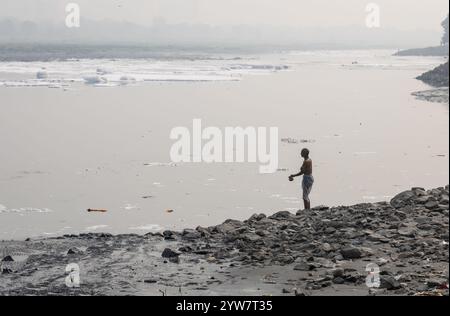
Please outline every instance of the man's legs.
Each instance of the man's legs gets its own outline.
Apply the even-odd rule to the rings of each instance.
[[[303,198],[305,210],[310,210],[311,208],[311,204],[309,196],[312,190],[312,188],[314,181],[312,177],[308,177],[304,176],[302,184],[303,194]]]
[[[310,210],[311,208],[310,201],[305,199],[304,200],[304,206],[305,210]]]

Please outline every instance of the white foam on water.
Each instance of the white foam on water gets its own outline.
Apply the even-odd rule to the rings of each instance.
[[[128,229],[133,230],[145,231],[158,232],[163,230],[165,229],[161,226],[156,224],[148,224],[144,225],[135,227],[131,227]]]
[[[53,236],[57,234],[58,233],[50,232],[43,232],[42,235],[47,236]]]
[[[140,210],[140,207],[136,205],[127,204],[123,207],[122,207],[123,209],[128,211],[135,210]]]
[[[89,231],[93,231],[109,227],[108,225],[93,225],[95,226],[86,227],[86,230]]]
[[[21,208],[17,208],[9,209],[4,206],[0,205],[0,213],[16,213],[21,215],[29,213],[49,213],[53,212],[53,211],[47,208],[41,208],[43,209],[37,208],[27,207]]]
[[[93,84],[91,85],[102,84],[107,83],[107,79],[103,77],[97,76],[87,76],[89,77],[84,77],[83,80],[84,80],[86,84]]]
[[[29,80],[7,81],[0,81],[0,87],[13,87],[11,88],[18,87],[42,87],[57,88],[61,88],[69,85],[63,83],[59,80],[50,80],[52,81],[33,79],[29,79]]]
[[[170,162],[170,163],[152,162],[148,163],[145,163],[144,166],[151,167],[176,167],[180,164],[178,163]],[[154,184],[156,184],[155,182]]]
[[[441,64],[442,57],[425,57],[417,58],[413,57],[395,56],[396,51],[390,50],[323,50],[321,51],[293,51],[286,53],[300,61],[295,64],[301,65],[314,64],[322,64],[340,67],[347,70],[368,70],[372,69],[379,70],[409,70],[413,69],[419,71],[425,71],[436,66],[436,64]],[[376,63],[372,60],[376,58]],[[415,62],[411,63],[412,59]]]
[[[114,87],[122,85],[129,85],[148,82],[206,82],[229,81],[240,81],[244,75],[253,75],[268,74],[286,70],[290,67],[285,65],[257,63],[253,60],[237,64],[233,61],[227,60],[172,60],[168,61],[141,59],[98,60],[88,59],[76,60],[25,63],[23,62],[0,62],[0,87],[42,87],[60,85],[71,85],[78,82],[83,82],[92,87]],[[30,79],[12,80],[2,80],[2,73],[28,76]],[[98,68],[99,63],[103,64],[102,68]]]

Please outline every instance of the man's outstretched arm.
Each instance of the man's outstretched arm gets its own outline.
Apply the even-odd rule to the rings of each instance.
[[[293,178],[301,176],[304,174],[304,167],[303,164],[299,172],[299,173],[291,175],[289,178]]]
[[[300,171],[299,173],[291,175],[291,177],[296,178],[294,177],[298,177],[302,175],[303,175],[303,171]]]

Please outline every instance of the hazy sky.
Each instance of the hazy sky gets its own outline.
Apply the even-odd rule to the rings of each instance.
[[[145,25],[151,25],[155,17],[162,17],[169,23],[204,23],[216,25],[233,24],[259,24],[301,26],[307,27],[322,26],[330,27],[335,26],[364,25],[366,16],[365,8],[368,3],[377,3],[381,9],[381,26],[388,28],[392,27],[405,30],[423,29],[434,30],[440,30],[440,22],[447,14],[449,10],[448,0],[299,0],[71,0],[0,0],[0,17],[13,17],[25,20],[44,20],[63,21],[65,17],[64,6],[71,1],[81,5],[82,17],[99,20],[103,19],[122,20]]]

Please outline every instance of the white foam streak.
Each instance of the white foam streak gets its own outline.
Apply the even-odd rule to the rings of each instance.
[[[288,69],[286,65],[259,64],[252,60],[244,64],[241,59],[239,64],[229,60],[174,60],[168,61],[139,59],[135,60],[126,59],[114,60],[97,60],[85,59],[80,60],[24,63],[26,62],[0,62],[0,87],[61,87],[71,85],[78,82],[83,82],[88,85],[98,87],[107,87],[150,82],[205,82],[240,81],[244,75],[254,75],[267,74]],[[19,80],[2,80],[5,74],[26,77]],[[98,68],[98,64],[102,64],[102,68]]]

